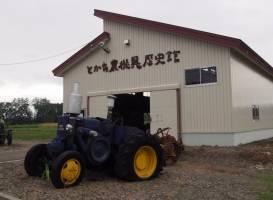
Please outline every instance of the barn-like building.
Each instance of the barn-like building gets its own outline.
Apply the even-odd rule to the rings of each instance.
[[[100,35],[69,58],[63,63],[53,70],[54,75],[63,78],[63,89],[64,113],[67,109],[68,97],[74,82],[80,83],[80,91],[83,97],[83,109],[86,116],[99,117],[106,117],[107,111],[107,95],[116,95],[116,105],[114,109],[115,114],[121,118],[123,123],[127,125],[133,125],[143,128],[150,128],[153,133],[160,127],[171,127],[171,133],[177,137],[181,137],[186,145],[210,145],[231,146],[267,138],[273,137],[273,68],[243,41],[239,39],[157,22],[99,10],[95,10],[93,14],[103,20],[103,31]]]

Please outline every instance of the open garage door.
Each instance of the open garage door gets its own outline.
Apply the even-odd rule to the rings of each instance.
[[[108,112],[107,103],[107,96],[95,96],[93,97],[89,97],[88,100],[88,116],[91,117],[96,117],[107,118],[107,110]]]
[[[171,90],[153,91],[151,92],[150,101],[150,105],[151,125],[151,133],[155,133],[158,128],[172,127],[171,128],[170,132],[174,137],[178,137],[178,114],[178,110],[177,94],[177,90],[173,89],[175,90]]]
[[[113,120],[117,120],[119,119],[121,120],[123,125],[137,127],[145,131],[149,129],[149,125],[145,123],[144,117],[145,115],[150,113],[150,106],[149,108],[150,102],[149,97],[145,96],[143,92],[137,92],[139,93],[123,94],[114,94],[115,98],[116,97],[115,101],[115,105],[113,109]]]

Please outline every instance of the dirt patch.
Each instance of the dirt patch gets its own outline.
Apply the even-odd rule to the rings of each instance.
[[[253,164],[269,164],[273,163],[273,139],[269,139],[267,140],[263,140],[261,141],[235,147],[210,147],[206,146],[196,147],[187,147],[187,151],[184,152],[184,158],[195,160],[215,160],[215,162],[219,162],[219,161],[232,163],[236,162],[237,165],[239,161],[243,166],[245,162],[249,162]],[[183,160],[183,155],[182,158]]]
[[[47,143],[48,141],[49,140],[33,141],[27,141],[19,140],[15,140],[12,145],[0,145],[0,152],[18,151],[25,150],[27,151],[30,147],[36,144],[41,143]]]
[[[212,200],[227,199],[253,200],[258,198],[259,193],[264,190],[257,178],[261,172],[266,173],[272,169],[270,157],[257,159],[256,155],[263,155],[263,152],[271,151],[271,139],[260,143],[255,143],[232,148],[216,147],[186,147],[179,160],[175,165],[166,167],[159,177],[149,181],[141,182],[125,182],[109,176],[107,174],[96,172],[89,172],[85,179],[79,186],[65,189],[55,189],[50,182],[37,178],[30,177],[25,173],[22,162],[12,163],[8,163],[0,165],[0,191],[24,199],[54,199],[52,200],[62,199],[140,199],[208,199]],[[257,166],[262,166],[262,170],[260,170]]]

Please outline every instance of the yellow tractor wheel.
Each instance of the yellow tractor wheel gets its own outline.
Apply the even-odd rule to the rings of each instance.
[[[149,178],[153,175],[156,169],[157,165],[157,156],[156,152],[154,148],[150,146],[141,146],[137,151],[134,157],[134,169],[135,173],[140,179],[144,179]]]
[[[120,178],[131,181],[136,180],[146,180],[158,176],[163,166],[163,152],[161,147],[155,137],[146,135],[137,135],[130,137],[121,147],[120,145],[119,151],[116,156],[115,162],[114,169],[115,174]]]
[[[62,167],[61,172],[60,174],[62,183],[64,183],[64,185],[71,185],[75,183],[78,179],[81,173],[81,168],[82,168],[80,163],[79,160],[75,159],[70,159],[66,161],[65,162]]]
[[[85,169],[83,159],[80,153],[76,151],[67,151],[61,154],[54,160],[53,161],[50,174],[52,184],[57,188],[62,188],[77,185],[81,182],[83,176],[84,170]]]

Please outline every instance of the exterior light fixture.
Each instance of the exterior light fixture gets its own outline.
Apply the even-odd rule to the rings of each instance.
[[[129,39],[125,39],[127,40],[124,40],[124,44],[127,46],[131,45],[130,44],[130,40]]]
[[[99,45],[99,47],[105,51],[105,52],[109,54],[110,53],[110,49],[106,47],[105,46],[105,42],[100,42]]]

